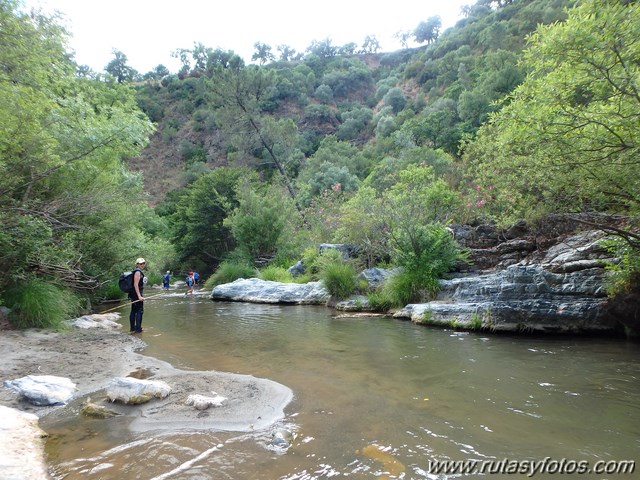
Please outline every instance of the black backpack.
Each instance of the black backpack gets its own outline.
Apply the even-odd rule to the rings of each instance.
[[[124,272],[120,275],[119,282],[119,287],[122,291],[126,293],[130,293],[134,292],[134,288],[133,283],[135,270],[133,271]]]

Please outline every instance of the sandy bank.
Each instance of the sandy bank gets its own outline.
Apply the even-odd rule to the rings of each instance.
[[[170,364],[141,354],[145,344],[139,337],[109,330],[74,330],[64,333],[41,330],[11,331],[0,331],[0,385],[0,405],[37,415],[67,415],[67,409],[60,407],[37,407],[21,399],[16,392],[4,386],[4,381],[15,379],[28,375],[54,375],[68,378],[76,384],[78,389],[73,401],[89,395],[95,403],[105,402],[104,389],[113,378],[130,375],[164,381],[172,387],[172,393],[166,399],[157,400],[138,406],[112,404],[108,407],[135,418],[130,427],[136,431],[162,430],[167,431],[202,429],[233,431],[248,431],[266,428],[284,416],[284,409],[292,398],[292,390],[275,382],[250,376],[216,372],[184,371],[173,368]],[[184,404],[190,394],[211,395],[212,391],[228,399],[222,406],[200,411]],[[18,444],[10,435],[20,435],[19,430],[0,430],[0,443],[4,445]],[[2,456],[20,455],[19,451],[3,452]],[[5,462],[0,461],[0,470]]]

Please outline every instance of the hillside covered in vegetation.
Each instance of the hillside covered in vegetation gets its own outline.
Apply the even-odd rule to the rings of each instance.
[[[183,68],[173,74],[161,65],[143,76],[126,65],[126,55],[118,52],[102,74],[74,64],[65,49],[65,33],[53,19],[18,13],[16,2],[2,0],[2,16],[0,86],[4,91],[0,107],[7,120],[1,129],[3,185],[0,195],[0,246],[7,254],[0,263],[6,274],[0,290],[3,302],[24,320],[44,291],[63,305],[79,305],[76,299],[115,296],[113,279],[138,255],[149,259],[152,271],[195,269],[223,280],[225,271],[253,272],[260,267],[265,277],[283,278],[285,268],[304,257],[311,275],[319,275],[338,260],[318,259],[316,245],[333,242],[354,244],[360,252],[358,265],[339,266],[350,269],[381,265],[403,268],[386,292],[374,292],[380,305],[398,305],[433,293],[440,278],[465,256],[446,230],[447,224],[492,222],[505,227],[522,217],[532,224],[550,214],[587,215],[589,225],[616,234],[609,246],[620,261],[612,267],[611,294],[638,290],[639,240],[637,219],[640,190],[637,158],[640,8],[633,2],[589,0],[576,6],[566,0],[481,1],[465,9],[465,18],[452,28],[440,33],[438,18],[424,19],[411,34],[423,47],[380,53],[373,37],[362,45],[333,46],[329,39],[315,42],[302,54],[283,46],[256,44],[255,63],[248,65],[231,51],[215,50],[200,44],[178,52]]]

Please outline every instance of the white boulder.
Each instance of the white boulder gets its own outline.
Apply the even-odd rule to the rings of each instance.
[[[155,380],[150,380],[138,379],[130,377],[118,377],[111,381],[106,390],[106,394],[109,400],[113,402],[119,401],[126,404],[135,405],[145,403],[154,398],[164,399],[171,393],[171,388],[166,382]]]
[[[205,410],[211,406],[215,407],[219,407],[228,399],[225,397],[223,397],[214,392],[211,393],[215,396],[214,397],[210,397],[197,394],[193,394],[188,397],[186,401],[186,405],[191,406],[198,410]]]
[[[76,385],[71,380],[67,378],[49,375],[35,376],[37,375],[30,375],[14,380],[6,380],[4,383],[5,386],[16,391],[24,397],[31,403],[38,406],[63,405],[67,403],[72,397],[76,390]]]

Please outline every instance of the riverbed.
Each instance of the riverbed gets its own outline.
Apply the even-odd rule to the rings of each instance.
[[[182,370],[211,370],[252,375],[282,383],[294,392],[283,419],[266,428],[250,431],[224,431],[134,432],[130,420],[118,417],[106,420],[45,418],[41,424],[51,436],[45,447],[55,478],[66,479],[315,479],[339,477],[358,478],[454,478],[460,475],[435,474],[433,461],[476,461],[500,468],[498,462],[517,462],[517,468],[536,461],[570,468],[582,461],[593,468],[598,462],[637,461],[640,443],[640,344],[618,339],[493,335],[427,327],[385,317],[338,318],[333,310],[317,306],[290,306],[213,302],[205,295],[172,295],[145,304],[143,341],[149,346],[141,353],[161,359]],[[281,432],[291,432],[292,443],[288,448],[272,441]],[[594,472],[579,478],[603,478]],[[638,478],[636,473],[619,478]]]

